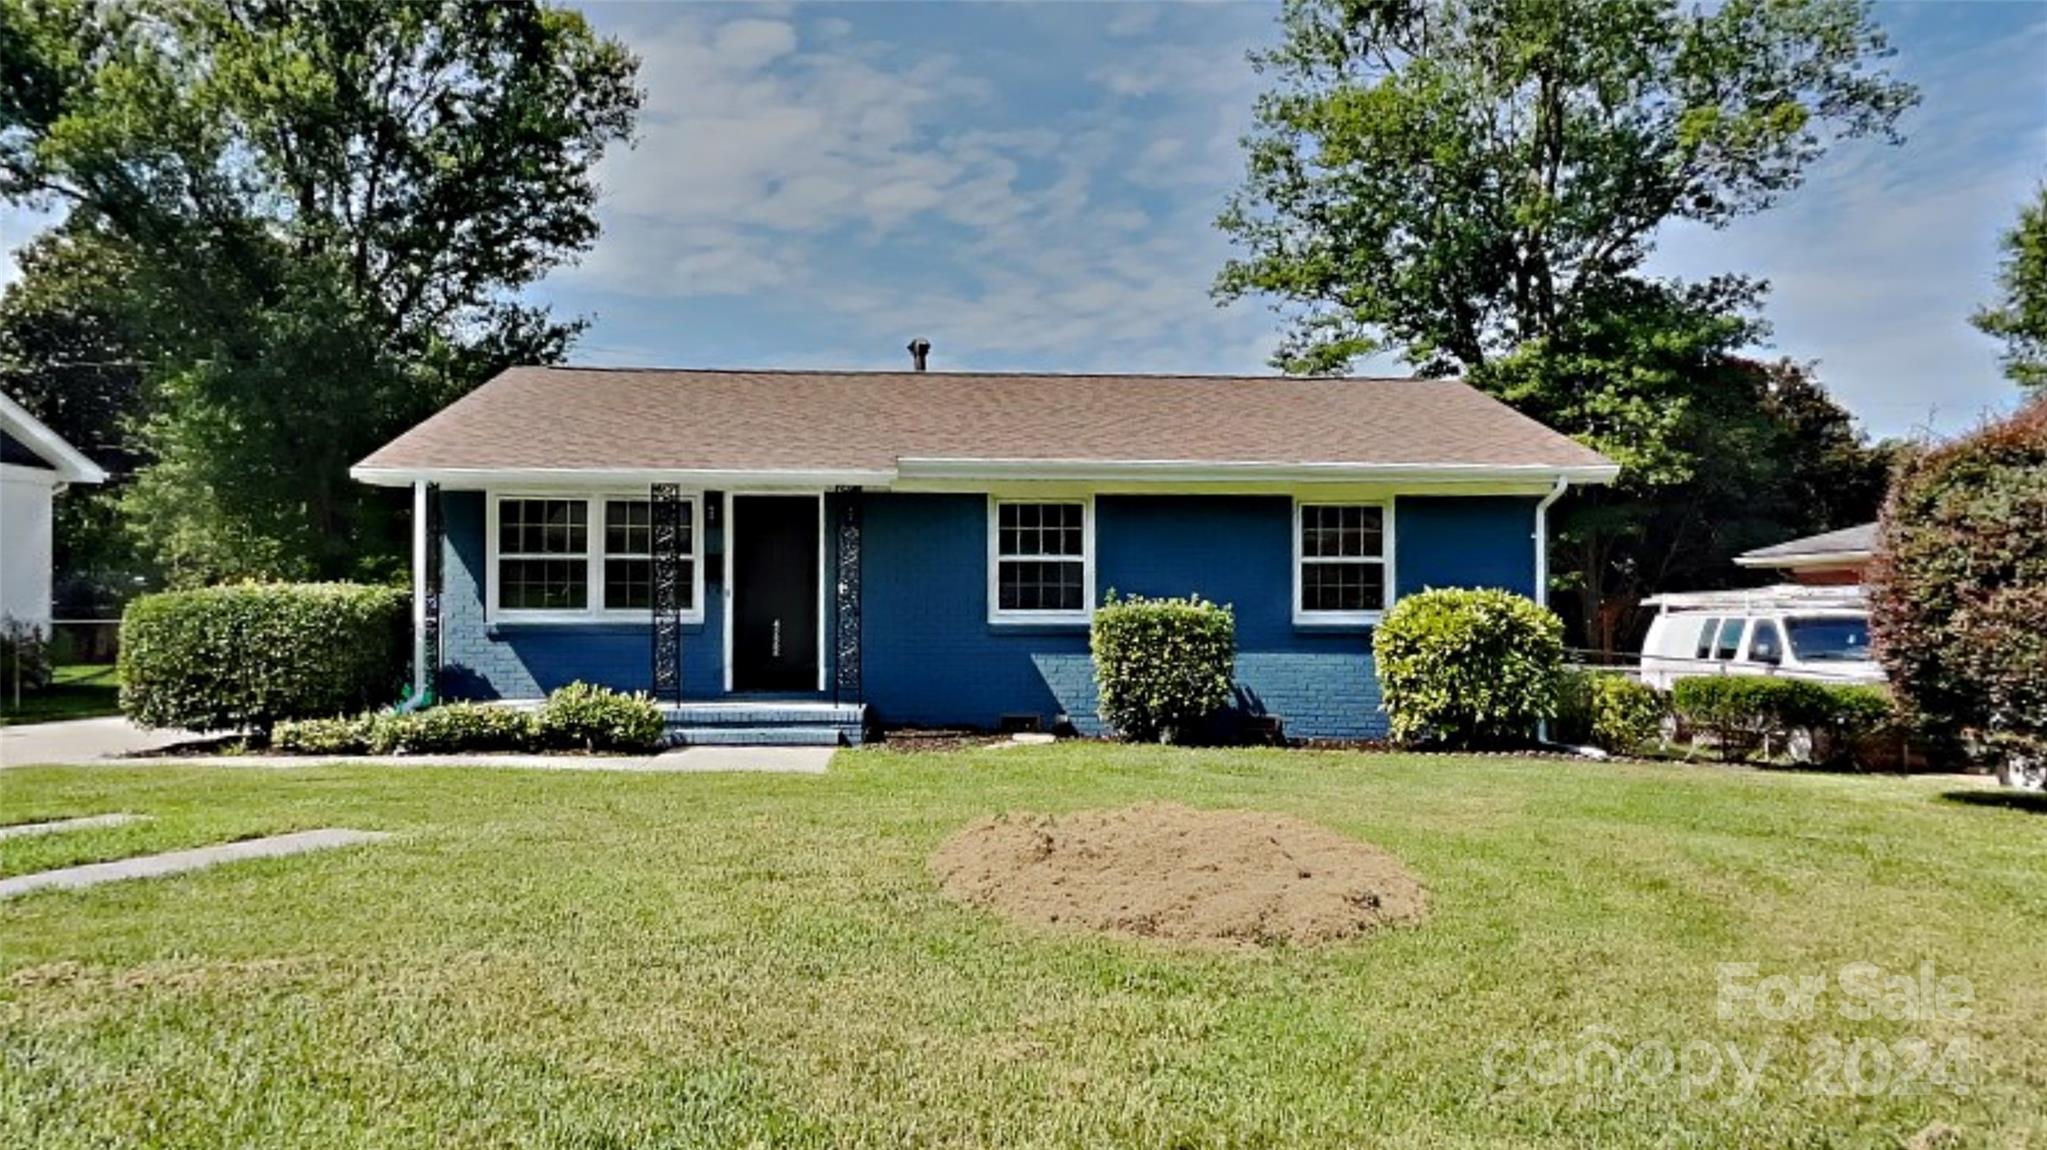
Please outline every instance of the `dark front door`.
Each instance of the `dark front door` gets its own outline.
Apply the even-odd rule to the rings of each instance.
[[[733,497],[729,520],[733,535],[733,683],[736,691],[812,691],[818,690],[819,580],[819,501],[813,496],[741,496]]]

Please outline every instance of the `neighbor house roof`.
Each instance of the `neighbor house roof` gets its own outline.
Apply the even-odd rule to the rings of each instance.
[[[352,474],[375,483],[489,481],[540,474],[639,481],[677,472],[726,483],[759,474],[834,483],[886,484],[903,479],[1108,478],[1500,478],[1606,482],[1618,469],[1604,457],[1460,382],[1446,380],[737,370],[733,371],[514,367],[362,460]]]
[[[1746,552],[1736,558],[1736,564],[1749,567],[1804,567],[1826,565],[1848,565],[1871,559],[1875,544],[1876,523],[1868,523],[1801,538]]]
[[[6,394],[0,392],[0,435],[45,464],[57,481],[94,484],[105,482],[107,473]]]

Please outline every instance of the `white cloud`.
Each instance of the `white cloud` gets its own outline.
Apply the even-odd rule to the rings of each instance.
[[[570,274],[583,286],[658,299],[747,295],[809,314],[811,328],[829,324],[900,362],[891,345],[916,332],[934,339],[942,366],[1013,366],[1025,360],[1078,368],[1254,370],[1261,364],[1244,356],[1271,321],[1252,308],[1220,313],[1207,299],[1208,286],[1227,249],[1209,224],[1221,192],[1209,155],[1184,143],[1216,132],[1215,79],[1186,57],[1139,53],[1158,114],[1146,118],[1118,110],[1114,76],[1074,95],[1082,107],[1046,117],[1027,114],[1038,87],[979,74],[945,51],[920,45],[910,52],[853,33],[785,35],[788,24],[680,13],[653,34],[634,36],[649,93],[638,149],[606,160],[605,234],[594,254]],[[1158,134],[1160,124],[1185,112],[1185,130]],[[1175,187],[1161,207],[1155,188]]]

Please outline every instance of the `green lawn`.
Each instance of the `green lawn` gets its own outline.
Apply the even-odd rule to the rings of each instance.
[[[1898,1146],[1937,1121],[1959,1129],[1963,1145],[2047,1146],[2047,815],[1944,798],[1954,780],[1857,778],[1726,769],[1264,751],[1194,752],[1078,745],[946,755],[842,754],[828,777],[629,775],[444,769],[30,768],[0,777],[0,822],[120,810],[155,815],[151,824],[0,847],[11,871],[314,825],[397,831],[386,844],[0,903],[0,1145],[15,1146],[1490,1146]],[[1432,888],[1433,916],[1422,926],[1323,951],[1217,954],[1028,930],[946,902],[924,868],[928,852],[960,823],[989,812],[1118,805],[1151,798],[1292,812],[1391,848]],[[1717,963],[1757,963],[1756,975],[1827,976],[1856,961],[1968,979],[1975,995],[1966,1018],[1849,1020],[1828,1000],[1804,1020],[1716,1013]],[[1659,1077],[1655,1052],[1691,1043],[1766,1061],[1752,1093]],[[1603,1040],[1642,1056],[1626,1081],[1548,1069]],[[1913,1073],[1914,1041],[1965,1053],[1966,1094]]]
[[[41,690],[24,692],[17,709],[11,692],[0,698],[0,726],[37,723],[119,714],[116,670],[113,665],[71,665],[55,667],[51,684]]]

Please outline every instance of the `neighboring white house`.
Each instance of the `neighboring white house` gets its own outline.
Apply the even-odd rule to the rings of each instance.
[[[5,394],[0,394],[0,617],[27,623],[46,630],[51,618],[53,526],[53,497],[67,483],[102,483],[106,473]]]

